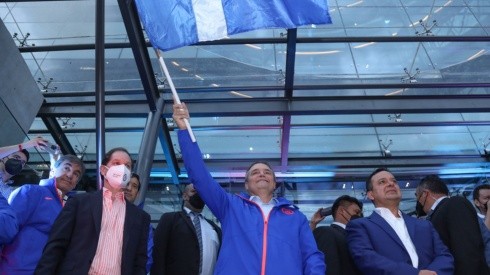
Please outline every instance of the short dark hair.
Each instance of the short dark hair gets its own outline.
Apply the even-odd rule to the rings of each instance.
[[[337,211],[340,205],[347,207],[352,204],[354,203],[358,205],[362,212],[363,204],[357,198],[349,196],[350,195],[342,195],[335,200],[332,206],[332,216],[335,218],[337,214]]]
[[[85,166],[82,160],[80,160],[77,156],[68,154],[69,155],[61,155],[59,159],[54,163],[54,167],[57,168],[64,162],[66,161],[79,165],[81,168],[81,174],[79,180],[81,179],[85,172]]]
[[[273,178],[277,185],[277,182],[276,177],[274,171],[272,167],[268,162],[264,161],[257,161],[255,162],[254,162],[247,168],[245,176],[245,183],[247,183],[250,175],[250,171],[253,166],[257,164],[263,164],[267,166],[272,172]]]
[[[26,162],[28,162],[30,157],[30,156],[29,152],[25,149],[23,149],[19,152],[22,152],[26,157]]]
[[[101,164],[103,165],[107,165],[111,158],[114,152],[120,151],[124,152],[130,157],[131,161],[131,165],[132,165],[132,161],[131,156],[127,149],[126,149],[122,147],[117,147],[112,149],[105,154]]]
[[[121,147],[117,147],[112,149],[105,154],[101,164],[102,165],[106,166],[110,160],[113,154],[118,151],[125,152],[130,158],[132,167],[132,161],[130,153],[125,148]],[[100,176],[103,183],[105,179],[101,172],[100,175]]]
[[[138,181],[138,191],[140,191],[141,185],[141,183],[140,178],[138,174],[134,172],[133,171],[130,178],[134,178],[133,177],[137,179]]]
[[[485,189],[490,189],[490,184],[480,184],[482,185],[478,185],[473,191],[473,200],[475,200],[479,199],[480,191],[480,190]]]
[[[366,183],[366,191],[371,191],[373,188],[372,182],[371,182],[373,177],[378,173],[385,171],[391,173],[391,172],[388,168],[384,167],[379,167],[370,174],[367,179],[365,185]]]
[[[420,182],[417,188],[421,188],[426,189],[430,191],[435,194],[438,194],[449,195],[449,190],[445,182],[437,175],[433,174],[434,175],[429,175],[423,178]]]

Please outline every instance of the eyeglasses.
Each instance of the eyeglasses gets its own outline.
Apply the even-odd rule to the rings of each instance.
[[[21,161],[22,166],[24,166],[26,163],[26,161],[21,158],[21,157],[17,155],[13,155],[8,157],[9,159],[13,159]]]

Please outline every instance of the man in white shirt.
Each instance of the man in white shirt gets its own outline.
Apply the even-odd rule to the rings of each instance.
[[[372,214],[368,217],[353,220],[347,224],[347,242],[352,256],[358,268],[365,274],[409,274],[430,275],[453,274],[453,258],[448,249],[442,242],[432,225],[424,220],[420,220],[404,214],[398,209],[402,197],[400,189],[394,176],[385,168],[378,168],[368,178],[366,182],[367,197],[373,202],[376,208]]]

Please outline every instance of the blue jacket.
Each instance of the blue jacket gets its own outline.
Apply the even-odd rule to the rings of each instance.
[[[3,244],[10,242],[14,238],[17,233],[18,229],[18,224],[15,212],[12,209],[5,198],[0,194],[0,250]]]
[[[352,220],[347,225],[346,229],[348,246],[354,261],[363,274],[368,274],[377,275],[381,274],[406,275],[417,275],[420,270],[426,269],[434,271],[439,275],[452,275],[454,270],[454,260],[448,249],[443,243],[431,223],[426,220],[422,220],[402,214],[407,230],[416,250],[419,259],[418,268],[413,267],[411,261],[410,257],[401,240],[391,226],[377,213],[373,212],[369,217]]]
[[[233,195],[224,191],[208,172],[202,159],[202,155],[197,143],[192,143],[187,131],[178,131],[179,141],[186,169],[190,180],[214,215],[221,221],[223,239],[214,274],[275,275],[325,274],[325,267],[324,256],[318,249],[306,217],[290,202],[283,198],[277,198],[278,202],[271,211],[267,223],[259,206],[250,200],[248,195]]]
[[[0,274],[14,274],[18,275],[25,274],[33,274],[47,240],[54,221],[62,209],[62,203],[61,199],[58,195],[55,185],[55,179],[53,178],[42,183],[43,185],[26,184],[14,191],[9,198],[9,202],[16,214],[18,221],[20,230],[11,243],[5,246],[2,251],[0,261]]]

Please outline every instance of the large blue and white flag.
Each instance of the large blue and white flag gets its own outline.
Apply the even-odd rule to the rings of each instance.
[[[230,35],[257,29],[270,28],[295,28],[299,26],[310,24],[327,24],[332,22],[327,9],[327,0],[135,0],[141,21],[153,46],[165,51],[183,46],[194,44],[201,41],[209,41],[224,38]]]

